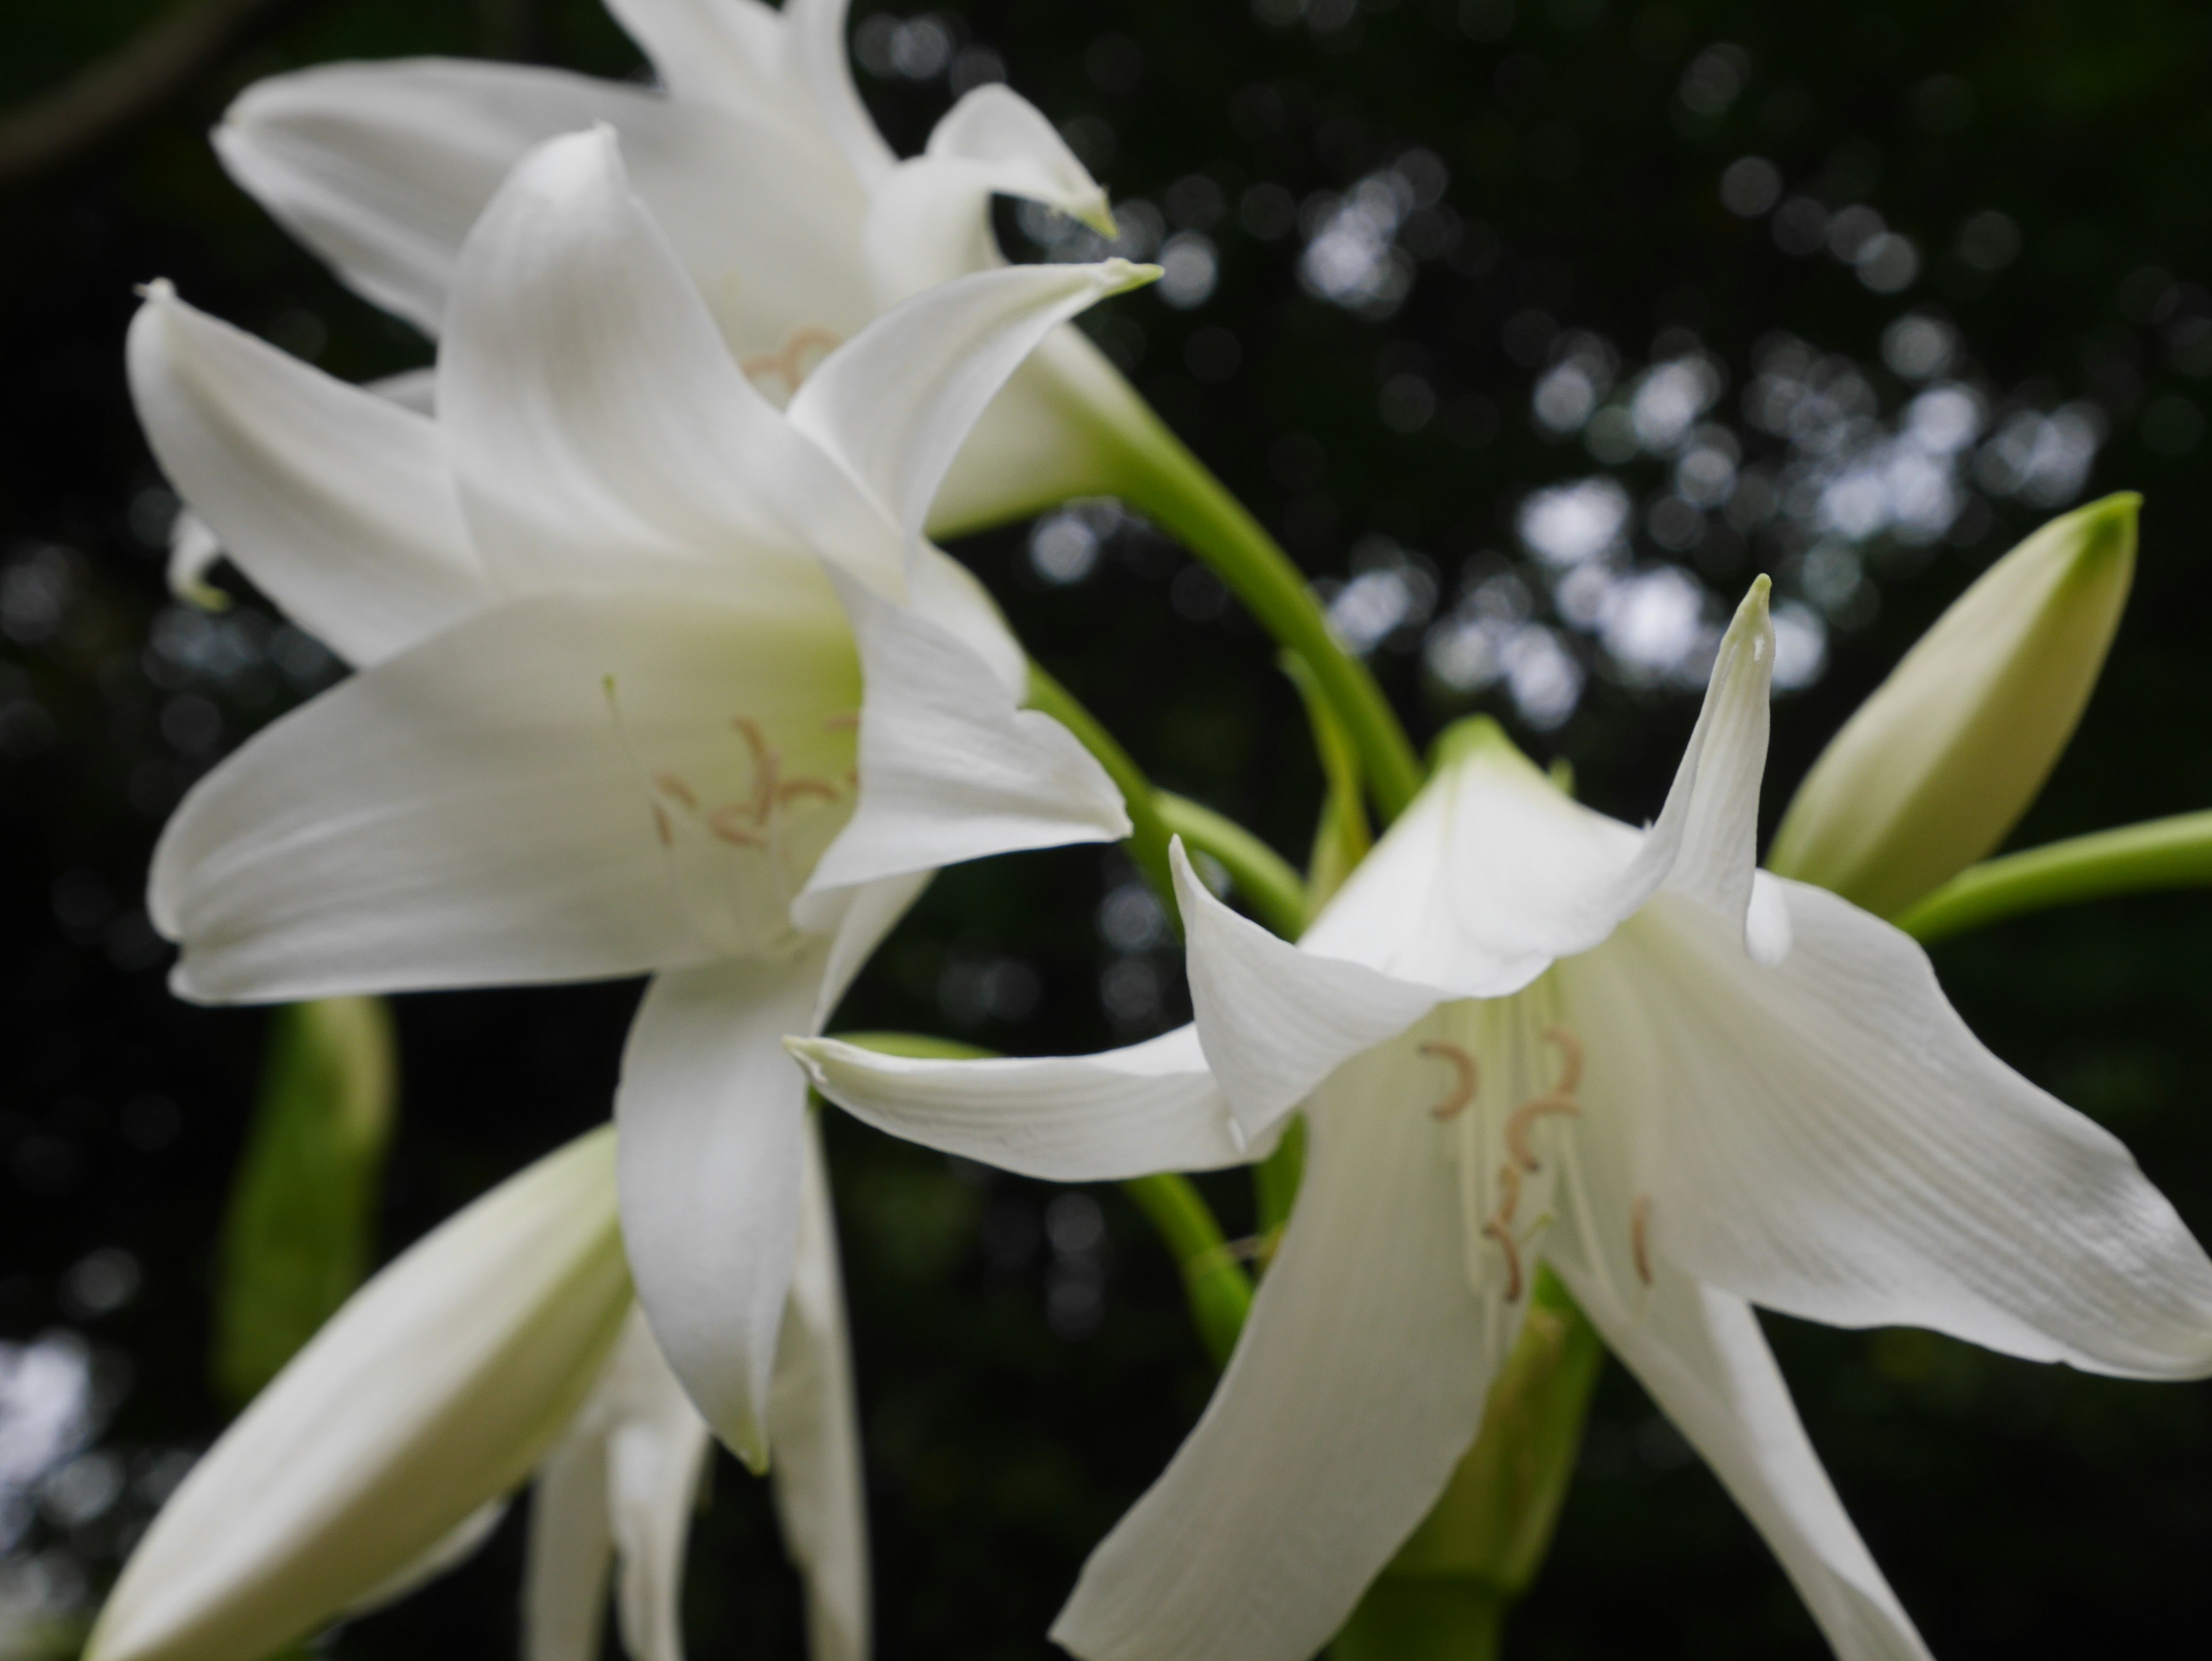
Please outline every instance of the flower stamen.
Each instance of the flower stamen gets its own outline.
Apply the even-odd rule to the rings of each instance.
[[[810,325],[795,330],[778,350],[754,355],[741,361],[740,368],[750,380],[772,376],[784,384],[787,398],[795,395],[810,369],[805,359],[811,350],[825,356],[842,344],[842,338],[831,331]]]
[[[1649,1232],[1651,1208],[1649,1196],[1638,1195],[1633,1202],[1631,1216],[1631,1235],[1632,1254],[1638,1277],[1647,1287],[1655,1284],[1649,1253]]]
[[[1561,1093],[1536,1097],[1519,1106],[1508,1119],[1504,1131],[1504,1139],[1509,1153],[1522,1169],[1532,1174],[1542,1168],[1528,1141],[1538,1121],[1551,1116],[1578,1117],[1582,1110],[1579,1104]]]
[[[1455,1080],[1452,1090],[1443,1101],[1430,1109],[1431,1116],[1440,1122],[1449,1121],[1464,1111],[1473,1102],[1477,1092],[1479,1075],[1475,1061],[1463,1047],[1446,1041],[1432,1040],[1419,1044],[1418,1053],[1424,1056],[1444,1060],[1454,1068]]]
[[[1559,1050],[1562,1060],[1561,1075],[1553,1092],[1557,1097],[1571,1098],[1578,1089],[1584,1071],[1584,1052],[1579,1039],[1564,1025],[1553,1025],[1545,1027],[1542,1036]]]
[[[1499,1196],[1496,1210],[1482,1226],[1481,1234],[1497,1244],[1505,1258],[1508,1278],[1503,1298],[1509,1304],[1519,1300],[1523,1283],[1520,1240],[1515,1236],[1511,1226],[1522,1193],[1522,1173],[1516,1166],[1508,1162],[1498,1168]]]
[[[1507,1281],[1504,1294],[1504,1301],[1510,1304],[1518,1301],[1522,1292],[1522,1276],[1519,1246],[1510,1229],[1493,1218],[1485,1223],[1481,1231],[1484,1236],[1492,1240],[1504,1254],[1507,1272]]]

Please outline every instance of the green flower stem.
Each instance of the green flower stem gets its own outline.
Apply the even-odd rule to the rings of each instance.
[[[1121,1184],[1168,1247],[1182,1276],[1194,1327],[1217,1366],[1224,1366],[1249,1311],[1253,1294],[1250,1277],[1231,1250],[1221,1226],[1195,1185],[1182,1175],[1168,1173],[1127,1179]],[[904,1032],[865,1031],[838,1034],[840,1041],[888,1055],[923,1059],[972,1060],[992,1058],[994,1052],[958,1041]]]
[[[1166,1173],[1125,1180],[1121,1187],[1152,1224],[1176,1261],[1194,1325],[1217,1368],[1226,1365],[1249,1311],[1254,1291],[1249,1274],[1231,1250],[1219,1224],[1194,1185],[1185,1176]]]
[[[1164,904],[1171,922],[1179,920],[1169,857],[1170,839],[1179,834],[1189,846],[1217,859],[1266,925],[1293,939],[1304,922],[1307,903],[1304,884],[1294,868],[1254,834],[1220,813],[1188,799],[1152,788],[1140,769],[1099,721],[1047,672],[1032,662],[1028,705],[1061,721],[1098,761],[1121,792],[1132,825],[1129,852]]]
[[[1305,884],[1295,867],[1251,832],[1224,816],[1197,802],[1170,792],[1159,791],[1153,797],[1168,831],[1217,859],[1261,920],[1273,933],[1294,940],[1304,926],[1307,904]]]
[[[1424,778],[1417,753],[1370,672],[1334,635],[1297,567],[1259,523],[1148,407],[1133,400],[1133,408],[1109,429],[1119,464],[1112,470],[1118,494],[1175,536],[1216,572],[1270,636],[1304,660],[1363,761],[1365,778],[1381,818],[1387,824],[1409,804]]]
[[[1052,676],[1031,661],[1027,705],[1058,720],[1089,750],[1121,793],[1132,828],[1128,842],[1130,854],[1161,897],[1171,922],[1177,917],[1169,855],[1170,830],[1153,790],[1145,775],[1105,727]]]
[[[2212,885],[2212,812],[2197,812],[2074,838],[1973,865],[1897,917],[1899,926],[1925,944],[2014,916],[2047,909],[2141,891]]]

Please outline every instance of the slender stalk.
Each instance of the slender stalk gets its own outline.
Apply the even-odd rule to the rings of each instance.
[[[1162,899],[1170,920],[1177,917],[1169,855],[1170,830],[1152,786],[1138,766],[1103,725],[1054,678],[1034,662],[1030,664],[1028,705],[1058,720],[1092,753],[1120,790],[1133,828],[1128,842],[1130,853]]]
[[[1295,939],[1304,926],[1307,904],[1304,881],[1294,867],[1252,832],[1226,817],[1189,799],[1165,791],[1158,791],[1154,798],[1168,832],[1181,836],[1188,846],[1206,852],[1218,860],[1265,924],[1285,938]]]
[[[1294,868],[1254,834],[1225,816],[1182,796],[1154,789],[1136,764],[1097,718],[1042,668],[1031,663],[1029,705],[1061,721],[1097,758],[1121,793],[1132,825],[1128,850],[1165,905],[1171,922],[1178,919],[1169,857],[1169,843],[1175,835],[1218,860],[1262,921],[1276,931],[1293,939],[1304,923],[1306,904],[1304,884]]]
[[[1118,491],[1142,512],[1173,534],[1217,573],[1271,636],[1304,659],[1363,761],[1365,780],[1381,818],[1387,824],[1410,803],[1424,776],[1417,753],[1369,669],[1334,636],[1302,573],[1273,538],[1148,407],[1132,399],[1132,407],[1109,431],[1119,452]]]
[[[2033,911],[2148,891],[2212,885],[2212,812],[2198,812],[2077,837],[1973,865],[1904,912],[1896,921],[1907,932],[1925,944]]]
[[[1220,1226],[1194,1184],[1186,1177],[1170,1173],[1129,1179],[1121,1183],[1125,1192],[1145,1214],[1176,1261],[1194,1324],[1216,1367],[1225,1366],[1249,1311],[1253,1293],[1250,1277],[1231,1250]]]
[[[1216,1366],[1225,1365],[1247,1316],[1253,1294],[1250,1277],[1231,1250],[1221,1226],[1196,1187],[1184,1176],[1170,1173],[1127,1179],[1121,1185],[1167,1245],[1182,1276],[1194,1324]],[[993,1058],[994,1052],[956,1040],[897,1031],[865,1031],[838,1034],[841,1041],[888,1055],[925,1059],[972,1060]]]

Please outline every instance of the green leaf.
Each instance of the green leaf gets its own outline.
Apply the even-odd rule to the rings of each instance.
[[[370,1262],[381,1173],[396,1113],[397,1057],[390,1011],[378,998],[340,998],[284,1007],[272,1019],[259,1098],[229,1200],[221,1240],[212,1369],[216,1389],[233,1407],[241,1407],[264,1386],[361,1283]]]

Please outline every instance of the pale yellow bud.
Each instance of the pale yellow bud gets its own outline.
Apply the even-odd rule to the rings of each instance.
[[[464,1525],[526,1479],[593,1387],[633,1299],[617,1217],[613,1130],[608,1126],[544,1159],[450,1220],[367,1284],[270,1384],[191,1471],[135,1551],[94,1628],[85,1661],[238,1661],[266,1655],[408,1579],[468,1533]]]
[[[1997,847],[2031,804],[2077,724],[2104,662],[2132,580],[2140,496],[2122,492],[2051,521],[1999,561],[1945,612],[1844,726],[1816,763],[1789,807],[1768,856],[1774,873],[1824,886],[1881,916],[1894,916]]]

